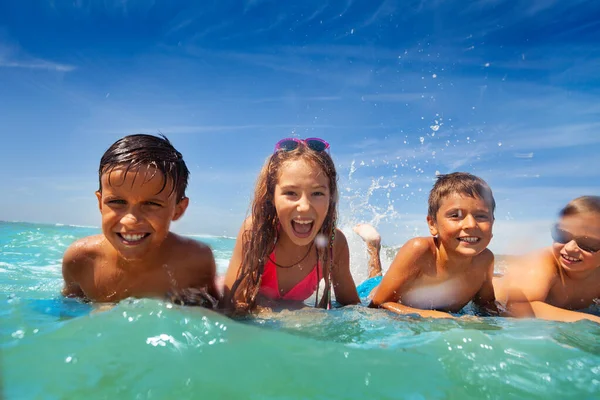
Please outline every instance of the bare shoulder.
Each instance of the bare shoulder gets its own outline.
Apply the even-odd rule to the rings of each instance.
[[[92,264],[103,255],[102,246],[105,240],[104,235],[96,235],[83,238],[76,241],[68,247],[63,256],[63,270],[75,270],[87,265]]]
[[[433,238],[423,237],[417,237],[408,240],[399,250],[390,266],[389,271],[406,271],[410,270],[413,273],[418,273],[427,266],[435,265],[435,257],[437,249]]]
[[[436,251],[435,240],[431,237],[418,237],[407,240],[401,249],[406,252],[410,252],[413,258],[418,258],[427,254],[435,253]]]
[[[249,216],[243,221],[242,226],[242,230],[249,230],[251,229],[253,224],[253,220],[252,216]]]
[[[507,274],[515,274],[513,273],[521,274],[526,273],[540,277],[543,276],[550,278],[557,275],[556,262],[550,248],[545,248],[513,259],[508,262],[507,270]]]
[[[492,265],[493,265],[495,257],[492,251],[486,248],[481,253],[476,256],[474,260],[476,263],[476,267],[489,268],[491,264]]]
[[[336,228],[335,231],[334,244],[334,248],[339,251],[344,249],[349,247],[348,246],[347,239],[345,235],[340,229]]]
[[[170,232],[169,237],[170,247],[170,252],[178,258],[186,260],[194,261],[193,264],[198,264],[204,261],[213,261],[213,254],[211,248],[206,244],[192,238],[181,236]]]
[[[511,262],[506,271],[506,275],[510,287],[527,288],[531,294],[530,298],[545,298],[548,290],[558,282],[559,276],[555,261],[550,248],[546,248],[531,253],[513,260]]]

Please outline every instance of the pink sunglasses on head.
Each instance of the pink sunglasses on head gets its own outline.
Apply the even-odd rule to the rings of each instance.
[[[274,152],[281,151],[292,151],[299,147],[301,143],[303,144],[312,150],[317,152],[321,152],[326,150],[330,147],[329,143],[319,138],[310,138],[304,139],[290,138],[286,138],[281,140],[276,143]]]

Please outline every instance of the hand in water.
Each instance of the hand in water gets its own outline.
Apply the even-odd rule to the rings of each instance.
[[[191,288],[187,288],[174,291],[168,292],[168,297],[174,304],[190,306],[199,306],[211,309],[217,309],[218,301],[208,293],[205,289]]]

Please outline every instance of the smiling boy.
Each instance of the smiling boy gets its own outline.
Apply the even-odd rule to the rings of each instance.
[[[503,304],[509,316],[522,317],[532,317],[549,320],[570,322],[587,319],[600,324],[600,316],[590,314],[584,311],[600,299],[600,196],[583,196],[570,201],[560,212],[558,221],[552,229],[552,246],[531,253],[515,260],[508,266],[506,274],[494,282],[497,299]]]
[[[78,297],[97,302],[116,302],[129,297],[174,298],[179,302],[214,307],[218,293],[215,286],[215,262],[210,248],[194,240],[179,236],[169,231],[171,222],[181,219],[190,201],[185,195],[189,173],[181,154],[171,144],[166,137],[139,134],[127,136],[117,141],[106,151],[101,160],[99,170],[99,189],[96,194],[102,219],[102,234],[81,239],[72,244],[64,254],[62,271],[64,280],[63,296]]]
[[[495,311],[493,283],[494,255],[487,247],[492,237],[495,203],[491,190],[485,181],[468,173],[458,172],[439,176],[430,193],[427,221],[432,237],[413,238],[402,246],[385,275],[381,278],[381,264],[379,258],[380,236],[370,225],[359,225],[354,229],[367,243],[370,256],[369,279],[358,288],[360,294],[369,294],[363,290],[370,289],[380,281],[379,285],[372,293],[371,307],[381,307],[400,314],[418,314],[425,317],[442,318],[453,317],[447,312],[458,312],[470,301],[490,311]]]

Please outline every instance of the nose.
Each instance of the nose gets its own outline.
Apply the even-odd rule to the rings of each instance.
[[[310,201],[306,195],[302,195],[298,201],[297,204],[297,211],[301,212],[308,211],[310,208]]]
[[[122,217],[120,222],[124,225],[129,225],[136,224],[139,220],[137,213],[137,211],[133,208],[129,208]]]
[[[473,228],[477,226],[477,222],[473,215],[469,214],[463,219],[463,228]]]
[[[564,245],[564,246],[567,251],[572,252],[576,251],[579,249],[577,244],[575,240],[572,240],[570,241]]]

